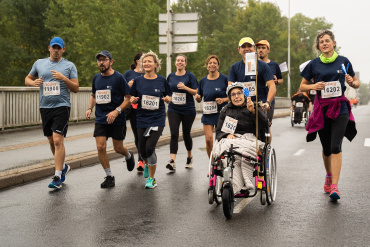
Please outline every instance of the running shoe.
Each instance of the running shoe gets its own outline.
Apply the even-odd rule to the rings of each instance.
[[[144,178],[148,178],[149,176],[149,170],[148,165],[145,164],[144,167],[143,176]]]
[[[141,160],[140,159],[137,165],[137,171],[139,172],[143,172],[144,170],[144,162]]]
[[[340,195],[339,193],[338,186],[334,185],[332,185],[331,188],[329,197],[334,200],[336,200],[340,199]]]
[[[185,168],[192,168],[193,164],[193,157],[187,157],[187,161],[185,165]]]
[[[150,176],[147,180],[145,187],[147,189],[152,189],[158,186],[157,185],[157,184],[155,179],[151,177]]]
[[[52,181],[48,186],[49,188],[56,189],[61,189],[62,187],[62,182],[60,177],[58,176],[54,176]]]
[[[176,169],[176,165],[173,159],[171,159],[170,161],[169,159],[168,165],[167,163],[166,168],[170,170],[171,171],[175,171]]]
[[[67,173],[71,170],[71,167],[69,165],[65,164],[65,167],[62,171],[61,180],[62,184],[65,180],[65,177]]]
[[[330,176],[326,176],[325,179],[324,187],[324,191],[327,193],[330,193],[331,189],[332,181],[332,177]]]
[[[127,151],[129,152],[131,156],[130,159],[124,158],[126,159],[127,169],[128,171],[132,171],[134,169],[135,165],[135,161],[134,156],[132,152],[133,151]]]
[[[105,179],[103,183],[101,183],[101,188],[110,188],[115,186],[115,180],[114,176],[109,176],[105,177]]]

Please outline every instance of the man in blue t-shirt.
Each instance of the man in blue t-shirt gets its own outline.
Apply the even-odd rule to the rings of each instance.
[[[108,51],[104,50],[95,56],[101,73],[96,74],[93,79],[91,97],[89,103],[89,107],[85,114],[87,119],[90,119],[93,107],[96,105],[95,116],[95,124],[94,135],[96,142],[98,153],[98,157],[106,173],[105,181],[101,184],[101,188],[115,187],[115,179],[110,168],[108,156],[106,150],[107,140],[110,136],[113,140],[113,146],[115,151],[125,156],[128,171],[132,171],[135,166],[134,154],[123,145],[126,133],[126,123],[125,114],[121,114],[123,110],[130,105],[130,97],[129,93],[130,89],[122,74],[116,71],[111,67],[113,63],[112,55]]]
[[[59,37],[54,37],[50,42],[49,47],[50,57],[37,60],[33,65],[31,70],[25,79],[25,85],[40,88],[40,112],[42,120],[43,132],[49,142],[51,150],[54,156],[55,168],[55,175],[48,187],[54,189],[61,189],[66,175],[70,171],[70,166],[64,163],[65,159],[65,153],[64,138],[67,133],[71,105],[70,100],[70,91],[77,93],[79,89],[79,85],[76,66],[71,62],[62,57],[65,50],[64,40]]]
[[[257,51],[259,59],[267,64],[270,68],[274,76],[274,81],[275,85],[281,85],[283,84],[283,80],[281,71],[278,63],[269,59],[270,47],[270,43],[266,40],[262,40],[255,44],[257,48]],[[268,115],[269,121],[272,122],[273,116],[274,111],[275,99],[271,102],[271,108],[267,115]]]
[[[238,62],[233,64],[230,69],[228,80],[228,84],[235,82],[249,83],[250,92],[257,90],[257,94],[258,100],[263,102],[262,106],[268,110],[269,112],[272,100],[274,99],[276,93],[276,89],[274,81],[274,77],[271,70],[267,64],[261,60],[257,60],[257,77],[256,79],[256,75],[245,75],[245,54],[255,52],[255,45],[253,40],[249,37],[244,37],[239,41],[238,52],[242,56],[242,60]],[[256,97],[252,95],[251,100],[255,101]],[[257,85],[255,85],[257,81]]]

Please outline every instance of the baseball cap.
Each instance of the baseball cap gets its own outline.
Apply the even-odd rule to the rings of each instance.
[[[243,45],[244,43],[248,43],[254,46],[255,45],[253,40],[249,37],[246,37],[242,38],[239,42],[239,47]]]
[[[58,37],[54,37],[50,42],[50,46],[57,45],[61,48],[64,48],[64,42],[62,38]]]
[[[263,40],[259,41],[257,44],[256,42],[256,46],[261,45],[266,45],[270,50],[270,45],[268,41],[266,40]]]
[[[101,52],[96,55],[96,58],[97,60],[100,55],[110,58],[108,59],[112,59],[112,56],[109,51],[103,50]]]

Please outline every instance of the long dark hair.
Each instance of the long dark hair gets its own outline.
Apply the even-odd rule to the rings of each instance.
[[[140,60],[141,57],[144,52],[141,52],[137,53],[134,57],[134,63],[130,65],[131,70],[134,70],[137,66],[137,60]]]

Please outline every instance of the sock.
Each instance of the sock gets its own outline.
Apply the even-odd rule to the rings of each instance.
[[[131,153],[129,151],[128,154],[126,157],[126,159],[130,159],[131,157]]]
[[[59,171],[55,170],[55,176],[59,176],[57,177],[61,178],[62,172],[63,171]]]
[[[333,184],[332,183],[331,188],[339,187],[337,185]]]
[[[103,170],[105,171],[107,176],[112,176],[111,168],[108,168]]]
[[[64,170],[66,168],[66,164],[64,162],[62,170]]]
[[[327,177],[331,177],[332,175],[332,173],[327,173],[326,175]]]

